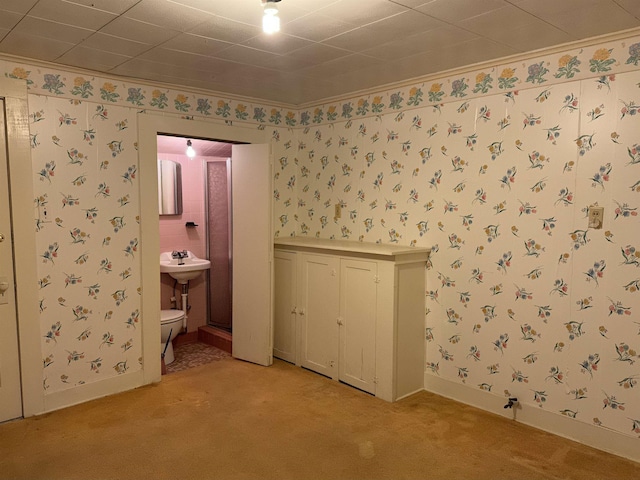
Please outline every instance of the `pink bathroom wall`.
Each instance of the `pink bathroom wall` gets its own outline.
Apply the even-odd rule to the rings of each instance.
[[[205,202],[203,172],[203,157],[196,157],[190,160],[187,156],[170,154],[158,154],[158,159],[175,161],[182,166],[182,185],[183,211],[182,215],[160,216],[160,251],[189,250],[198,257],[206,259]],[[188,302],[191,307],[188,316],[188,332],[197,331],[198,327],[206,325],[206,273],[194,280],[190,281]],[[174,307],[170,300],[174,293],[174,280],[167,274],[161,274],[161,309],[169,309]],[[181,308],[180,302],[182,289],[178,283],[175,292],[177,300],[177,307]],[[186,222],[193,222],[199,226],[193,228],[185,227]]]

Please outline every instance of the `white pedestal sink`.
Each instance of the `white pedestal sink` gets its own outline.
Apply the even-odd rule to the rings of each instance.
[[[160,256],[160,269],[161,273],[167,273],[181,284],[187,284],[189,280],[193,280],[203,273],[204,270],[210,269],[211,264],[209,260],[198,258],[190,251],[186,251],[186,257],[181,259],[172,257],[172,252],[163,252]]]
[[[164,252],[160,254],[160,272],[169,274],[173,278],[182,285],[181,305],[184,313],[183,320],[183,328],[186,333],[187,330],[187,319],[189,307],[187,301],[188,291],[189,287],[188,283],[202,274],[205,270],[210,269],[211,264],[209,260],[197,258],[191,251],[184,250],[180,256],[183,258],[174,258],[173,252]]]

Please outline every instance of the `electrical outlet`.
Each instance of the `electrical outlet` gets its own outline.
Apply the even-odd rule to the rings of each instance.
[[[588,227],[595,229],[601,229],[603,225],[604,207],[591,206],[589,207],[588,222]]]
[[[335,213],[334,217],[337,219],[341,218],[341,208],[340,204],[336,204],[335,207]]]

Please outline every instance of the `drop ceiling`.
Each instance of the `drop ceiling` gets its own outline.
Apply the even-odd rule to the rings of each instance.
[[[204,157],[227,158],[231,157],[232,153],[232,144],[227,142],[220,142],[203,139],[189,138],[198,157]],[[182,137],[163,135],[157,135],[157,152],[163,154],[186,155],[186,137]]]
[[[301,105],[476,63],[614,32],[640,27],[640,0],[283,0],[278,4],[282,25],[280,33],[268,35],[261,32],[261,0],[0,0],[0,52],[119,76],[186,86],[291,105]]]

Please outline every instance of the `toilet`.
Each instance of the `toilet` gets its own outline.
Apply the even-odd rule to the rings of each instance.
[[[164,352],[164,358],[165,366],[173,362],[175,358],[173,349],[172,340],[181,332],[184,318],[184,312],[181,310],[161,310],[161,352]]]

